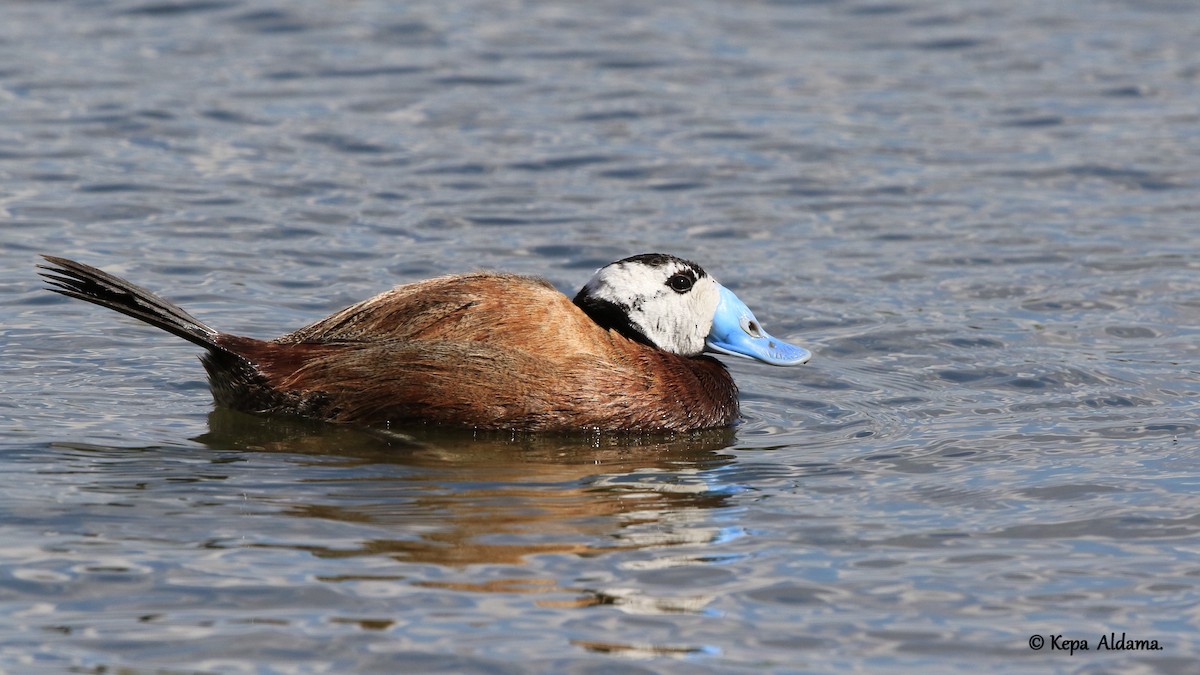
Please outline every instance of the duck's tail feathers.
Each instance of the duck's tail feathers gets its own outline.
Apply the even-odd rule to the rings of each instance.
[[[48,290],[96,304],[138,319],[217,353],[229,353],[228,348],[218,343],[219,332],[201,322],[176,305],[132,283],[91,266],[61,257],[42,255],[49,265],[37,265],[46,272],[40,273],[51,286]]]

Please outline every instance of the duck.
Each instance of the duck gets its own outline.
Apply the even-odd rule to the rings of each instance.
[[[259,415],[295,415],[339,423],[366,425],[430,425],[516,432],[610,431],[615,432],[685,432],[736,425],[740,418],[738,389],[727,367],[713,355],[741,357],[776,366],[798,366],[811,360],[811,351],[770,336],[743,301],[694,262],[669,254],[647,253],[620,259],[597,270],[572,300],[542,278],[499,272],[477,272],[444,276],[400,285],[276,339],[264,340],[217,331],[171,302],[124,279],[72,259],[48,255],[39,267],[49,290],[115,310],[198,345],[216,406]]]

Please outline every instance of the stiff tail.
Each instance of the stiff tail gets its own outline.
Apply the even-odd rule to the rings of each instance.
[[[219,332],[196,319],[176,305],[136,285],[91,266],[60,257],[46,255],[42,256],[50,265],[38,265],[47,272],[40,273],[51,286],[48,290],[103,306],[143,321],[203,347],[214,353],[231,353],[229,349],[218,343]]]

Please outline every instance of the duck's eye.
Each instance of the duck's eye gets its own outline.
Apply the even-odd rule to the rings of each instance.
[[[679,293],[684,293],[690,290],[694,283],[693,279],[686,275],[682,274],[674,274],[667,281],[667,285],[675,291]]]

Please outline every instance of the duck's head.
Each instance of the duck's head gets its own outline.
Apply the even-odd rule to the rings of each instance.
[[[574,299],[574,303],[602,327],[614,330],[631,339],[680,356],[696,356],[705,351],[745,357],[780,366],[802,365],[812,357],[808,350],[781,341],[766,333],[747,306],[730,291],[712,278],[697,264],[671,255],[652,253],[622,259],[599,269]]]

